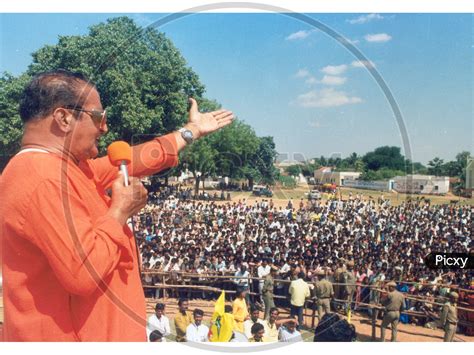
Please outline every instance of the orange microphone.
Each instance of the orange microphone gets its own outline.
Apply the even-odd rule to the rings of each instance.
[[[117,166],[122,173],[124,177],[124,185],[127,186],[129,185],[129,176],[127,166],[131,161],[132,154],[132,150],[130,146],[127,142],[121,141],[116,141],[109,145],[107,149],[109,159],[112,165]]]

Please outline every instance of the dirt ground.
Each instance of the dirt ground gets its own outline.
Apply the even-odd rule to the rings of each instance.
[[[272,199],[276,207],[285,207],[290,199],[293,201],[293,206],[297,208],[302,198],[304,203],[308,202],[306,194],[313,187],[309,186],[300,185],[293,189],[288,189],[274,188]],[[401,194],[394,192],[385,192],[345,188],[339,188],[343,199],[348,199],[351,192],[354,198],[358,194],[362,195],[362,198],[367,200],[372,198],[376,200],[382,196],[386,199],[390,199],[392,205],[396,206],[406,201],[409,196],[405,194]],[[429,199],[431,204],[449,204],[453,201],[460,205],[470,206],[474,205],[474,198],[462,198],[449,193],[444,196],[424,195],[412,195],[411,198],[415,200],[418,198],[422,198]],[[231,196],[232,202],[236,202],[245,198],[248,203],[252,204],[256,201],[262,201],[262,197],[253,196],[250,192],[231,192]],[[328,194],[321,194],[324,201],[330,196]],[[213,190],[207,191],[212,194]],[[337,196],[339,197],[339,192]],[[269,198],[264,199],[269,200]]]

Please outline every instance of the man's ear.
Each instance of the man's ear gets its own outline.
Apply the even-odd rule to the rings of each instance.
[[[74,123],[73,124],[74,118],[70,111],[63,108],[56,108],[53,112],[53,119],[59,129],[65,133],[72,131]]]

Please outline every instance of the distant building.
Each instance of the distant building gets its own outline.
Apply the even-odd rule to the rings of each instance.
[[[442,177],[429,175],[409,175],[405,176],[398,176],[393,178],[394,182],[393,187],[394,190],[400,193],[433,194],[445,194],[449,192],[449,177],[443,176]]]
[[[379,191],[389,191],[393,189],[394,180],[378,181],[373,181],[353,180],[349,180],[345,179],[341,186],[358,189],[374,190]]]
[[[318,184],[333,183],[339,186],[343,185],[345,180],[355,180],[360,177],[361,173],[357,172],[346,172],[332,171],[332,167],[323,167],[316,170],[314,174],[315,183]]]
[[[474,192],[474,158],[470,157],[467,162],[466,169],[466,189],[469,193],[470,190],[471,196],[472,196]]]

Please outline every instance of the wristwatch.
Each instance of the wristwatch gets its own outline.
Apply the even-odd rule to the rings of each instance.
[[[193,143],[194,139],[193,132],[190,130],[184,127],[182,127],[177,131],[181,133],[181,137],[185,140],[187,144],[189,144]]]

